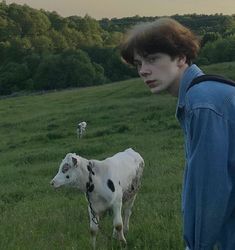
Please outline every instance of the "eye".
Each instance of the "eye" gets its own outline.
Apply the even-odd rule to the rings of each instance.
[[[62,173],[66,173],[70,168],[71,167],[67,164],[65,164],[62,168]]]
[[[135,60],[133,64],[134,64],[134,66],[138,68],[139,67],[142,65],[141,61]]]
[[[155,58],[149,58],[148,61],[149,63],[153,63],[155,60]]]
[[[71,177],[68,175],[66,175],[66,178],[69,179]]]
[[[153,63],[160,57],[156,56],[150,56],[146,58],[146,61],[149,63]]]

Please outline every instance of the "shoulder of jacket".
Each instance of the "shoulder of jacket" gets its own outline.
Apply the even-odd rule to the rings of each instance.
[[[231,99],[235,96],[235,87],[223,84],[224,83],[209,81],[205,81],[205,82],[198,84],[195,85],[188,90],[186,94],[186,102],[185,102],[188,109],[203,108],[208,108],[213,110],[217,113],[222,115],[224,112],[224,105]]]

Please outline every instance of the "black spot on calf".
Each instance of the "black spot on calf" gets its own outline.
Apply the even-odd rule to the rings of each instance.
[[[92,173],[92,175],[96,175],[95,174],[92,169],[92,163],[90,161],[89,164],[88,163],[87,168],[88,172]]]
[[[89,182],[92,183],[92,179],[90,175],[89,178]]]
[[[86,186],[88,192],[92,192],[93,191],[95,186],[93,185],[95,184],[91,184],[88,182],[87,181]]]
[[[112,180],[108,179],[107,184],[107,185],[113,193],[115,191],[115,187]]]

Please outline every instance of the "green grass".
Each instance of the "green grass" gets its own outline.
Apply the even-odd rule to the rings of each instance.
[[[212,74],[223,75],[231,79],[235,80],[235,62],[225,62],[227,63],[222,63],[214,64],[202,67],[205,72],[208,73]]]
[[[183,250],[181,215],[181,192],[184,158],[182,133],[174,116],[175,112],[176,99],[166,94],[158,95],[152,95],[140,80],[134,79],[127,81],[96,87],[63,91],[42,95],[18,97],[0,100],[0,203],[0,249],[9,250],[48,249],[91,249],[88,223],[87,206],[84,196],[76,190],[63,188],[55,191],[50,187],[49,182],[56,173],[60,162],[68,152],[75,152],[83,157],[90,158],[102,159],[131,146],[142,155],[146,164],[141,188],[135,203],[130,223],[130,231],[127,237],[128,245],[126,249]],[[98,236],[97,243],[97,249],[105,250],[120,249],[119,244],[112,239],[112,219],[109,215],[101,220],[101,231]],[[86,120],[88,124],[86,136],[79,140],[76,136],[76,126],[78,121]]]

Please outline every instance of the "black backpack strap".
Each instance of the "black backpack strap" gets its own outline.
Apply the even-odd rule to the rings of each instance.
[[[213,81],[220,82],[226,84],[231,85],[235,87],[235,82],[233,80],[227,79],[221,76],[217,75],[210,75],[204,74],[206,75],[202,75],[193,79],[193,81],[192,81],[187,89],[187,91],[193,86],[201,82],[208,81]]]

